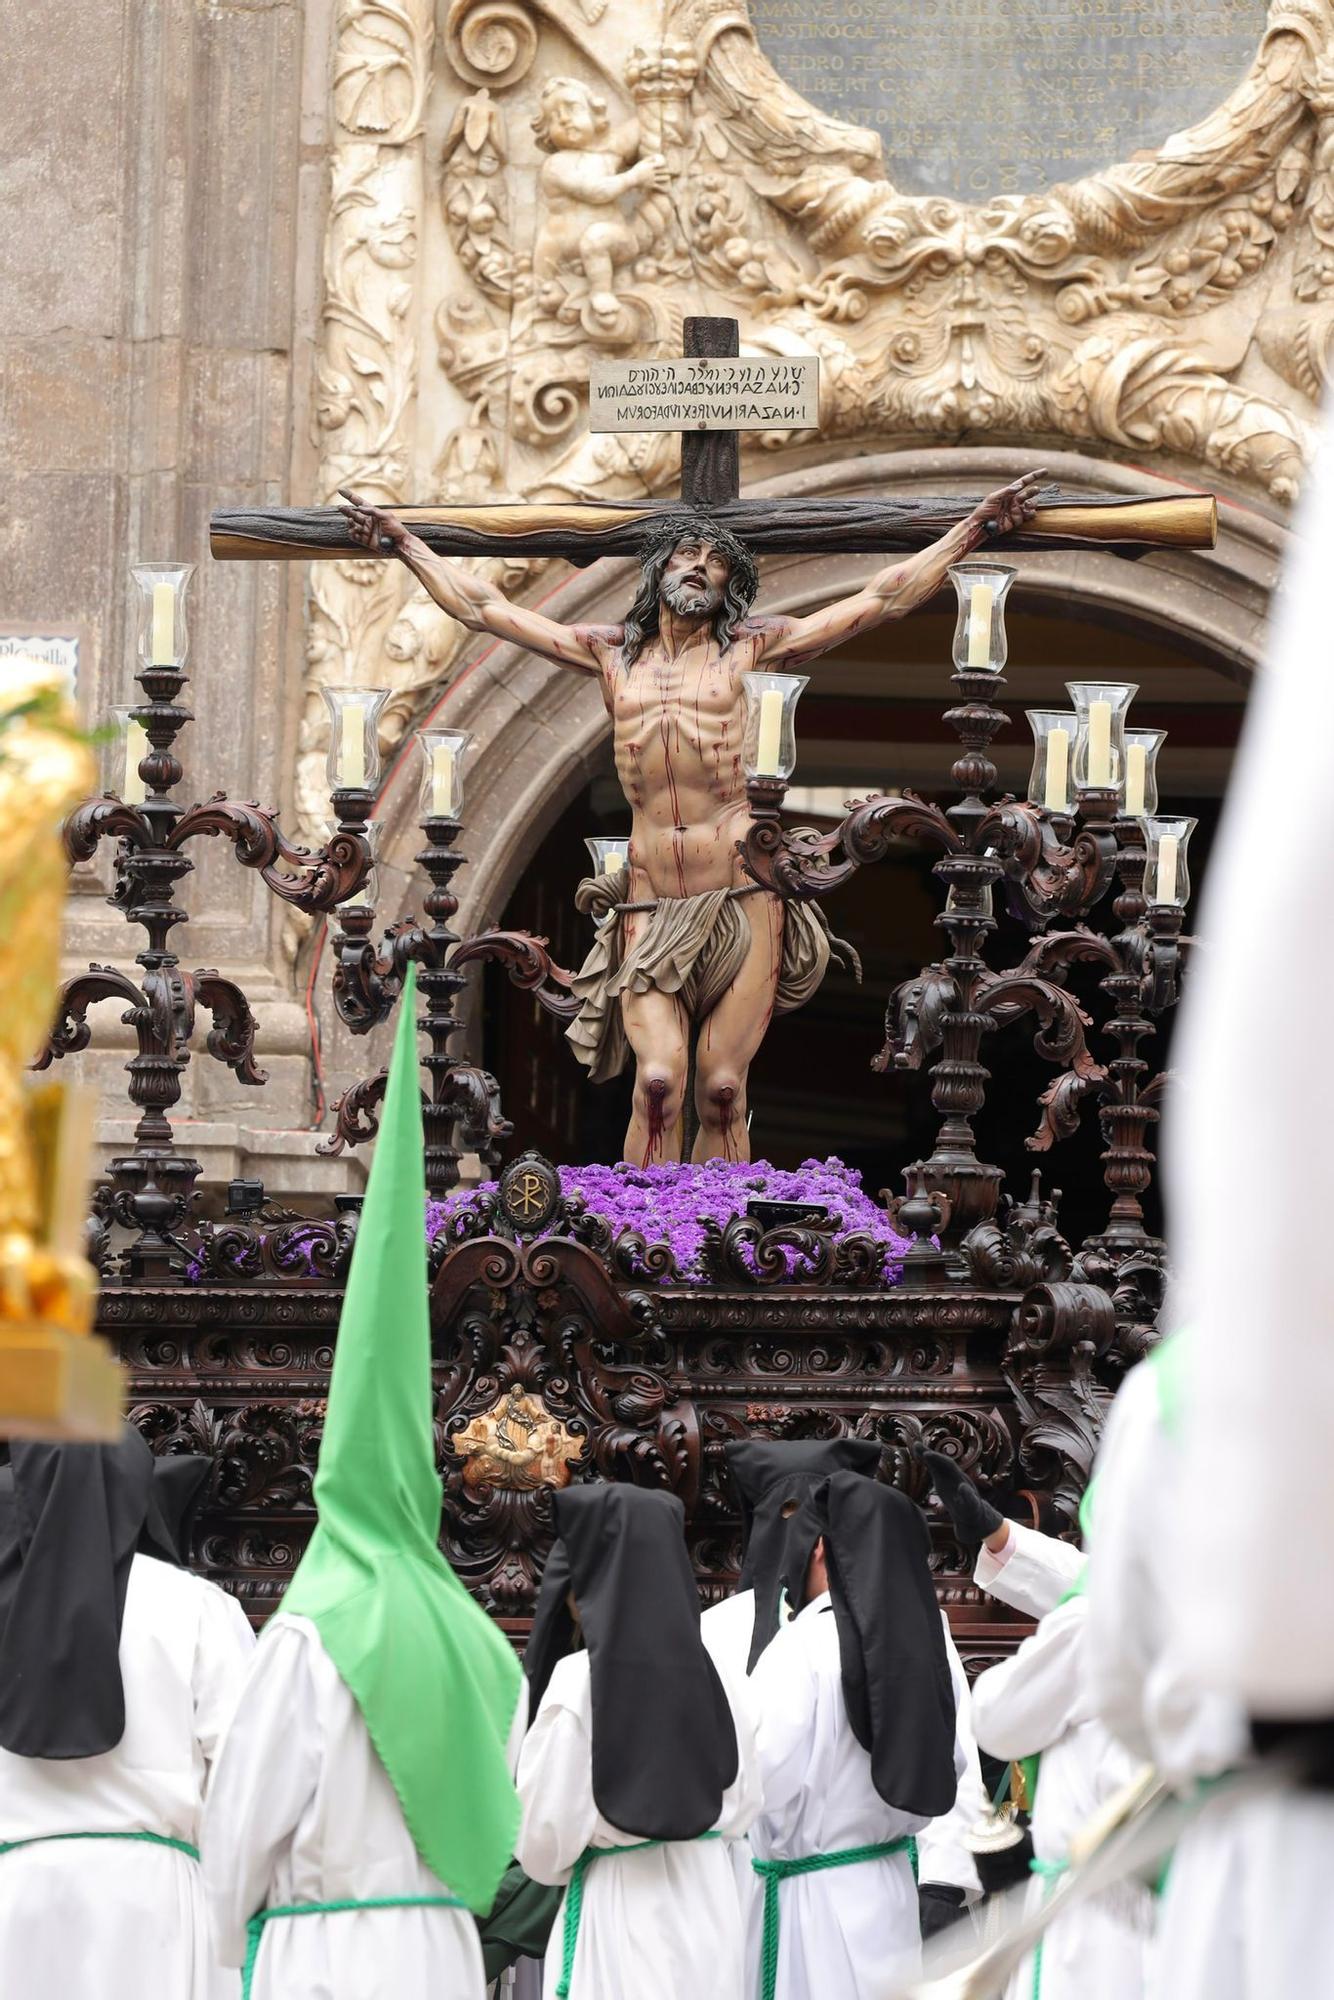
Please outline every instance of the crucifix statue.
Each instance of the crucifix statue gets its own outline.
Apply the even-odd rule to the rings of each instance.
[[[923,551],[897,559],[854,592],[803,618],[754,615],[759,570],[745,543],[704,515],[671,516],[647,539],[637,595],[619,626],[565,625],[509,600],[490,582],[431,550],[390,511],[346,495],[350,535],[359,544],[398,556],[439,605],[468,629],[520,645],[564,668],[596,677],[612,724],[616,769],[632,816],[625,897],[573,985],[583,1003],[567,1037],[596,1082],[619,1073],[630,1050],[636,1063],[633,1111],[623,1157],[643,1166],[678,1159],[692,1038],[695,1064],[696,1158],[748,1158],[747,1074],[773,1014],[798,1006],[815,992],[828,966],[832,942],[817,904],[785,902],[747,879],[737,849],[752,824],[742,767],[743,673],[754,670],[799,671],[830,650],[933,597],[951,564],[971,553],[988,532],[1005,533],[1032,519],[1042,474],[1030,474],[984,499]]]
[[[947,570],[989,537],[1042,535],[1037,546],[1209,541],[1212,501],[1189,522],[1174,501],[1094,508],[1039,506],[1040,474],[1030,474],[964,508],[871,501],[739,501],[739,433],[715,429],[683,434],[682,501],[655,508],[550,508],[390,509],[346,493],[341,513],[215,517],[214,552],[231,555],[369,553],[400,559],[439,605],[467,628],[526,647],[565,669],[596,677],[612,724],[616,767],[633,818],[623,895],[572,986],[581,1006],[568,1031],[573,1049],[598,1081],[635,1059],[635,1100],[623,1156],[639,1165],[680,1159],[692,1045],[698,1130],[693,1157],[748,1158],[748,1071],[774,1013],[799,1005],[817,989],[837,944],[815,904],[785,901],[745,874],[737,847],[752,825],[743,770],[744,673],[802,670],[822,654],[926,602],[944,582]],[[622,548],[607,542],[629,523],[641,562],[640,590],[617,626],[565,625],[509,600],[493,584],[448,557],[494,546],[590,559]],[[756,544],[783,547],[906,549],[858,590],[803,618],[756,615]],[[687,320],[687,353],[704,359],[738,354],[735,321]]]

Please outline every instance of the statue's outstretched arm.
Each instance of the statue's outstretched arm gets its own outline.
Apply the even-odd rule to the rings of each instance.
[[[455,561],[436,555],[390,511],[346,493],[341,496],[351,539],[381,551],[392,551],[413,573],[437,604],[467,629],[510,640],[562,666],[593,673],[600,671],[600,663],[591,643],[595,628],[565,625],[526,608],[512,604],[491,582]]]
[[[768,668],[800,667],[886,621],[904,616],[935,594],[951,566],[973,552],[986,536],[1007,534],[1028,521],[1036,510],[1036,493],[1047,475],[1035,471],[984,498],[970,515],[921,552],[898,560],[871,579],[863,589],[804,618],[776,621],[758,656]]]

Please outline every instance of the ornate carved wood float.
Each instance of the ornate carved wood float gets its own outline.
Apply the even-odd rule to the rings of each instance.
[[[1114,1269],[1097,1251],[1073,1255],[1038,1189],[968,1237],[966,1281],[951,1276],[931,1240],[913,1229],[913,1200],[898,1205],[897,1227],[917,1237],[898,1285],[886,1285],[876,1240],[739,1218],[708,1233],[706,1283],[680,1283],[668,1249],[611,1227],[561,1190],[555,1168],[527,1153],[432,1248],[438,1448],[445,1489],[444,1544],[467,1583],[517,1637],[525,1630],[551,1534],[551,1492],[570,1478],[616,1478],[666,1488],[682,1496],[703,1599],[725,1595],[736,1577],[741,1535],[722,1450],[731,1438],[860,1435],[884,1442],[887,1473],[923,1502],[927,1496],[910,1448],[919,1440],[953,1455],[1017,1516],[1069,1533],[1114,1380],[1146,1345],[1162,1277],[1153,1257]],[[334,1222],[310,1222],[259,1209],[198,1232],[190,1283],[159,1288],[107,1285],[99,1324],[118,1344],[132,1374],[131,1414],[156,1449],[206,1451],[216,1465],[193,1551],[199,1567],[234,1590],[256,1622],[273,1610],[312,1528],[311,1492],[340,1303],[357,1220],[351,1204]],[[935,1519],[933,1564],[964,1655],[974,1669],[1012,1646],[1024,1629],[973,1589],[965,1556]],[[810,1267],[798,1282],[788,1274],[794,1249]]]

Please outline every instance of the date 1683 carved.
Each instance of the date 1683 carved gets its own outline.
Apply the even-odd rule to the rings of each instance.
[[[785,80],[821,109],[880,136],[888,177],[907,192],[975,201],[994,195],[1027,193],[1078,177],[1163,140],[1207,114],[1243,77],[1266,21],[1266,0],[1102,0],[843,0],[839,6],[812,6],[809,0],[751,0],[750,13],[764,51]]]

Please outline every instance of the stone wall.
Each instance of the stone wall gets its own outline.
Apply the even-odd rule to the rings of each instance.
[[[279,501],[308,482],[311,359],[320,297],[332,0],[92,0],[74,9],[24,0],[7,14],[0,268],[0,458],[0,617],[11,630],[77,632],[83,712],[95,724],[111,703],[134,698],[126,571],[134,559],[194,558],[191,704],[198,720],[180,739],[189,797],[223,787],[244,798],[287,799],[300,695],[302,573],[210,565],[206,552],[207,514],[219,502]],[[310,1099],[305,1012],[293,1003],[273,899],[217,842],[199,843],[183,895],[193,915],[182,956],[238,972],[261,1012],[269,1089],[239,1094],[228,1072],[198,1059],[187,1073],[184,1109],[203,1122],[191,1136],[211,1178],[263,1167],[264,1155],[290,1147],[280,1129],[305,1123]],[[69,915],[69,959],[127,959],[137,936],[105,905],[106,865],[78,871]],[[126,1035],[113,1005],[95,1021],[109,1108],[116,1112]],[[112,1144],[129,1136],[119,1116],[103,1135]]]

